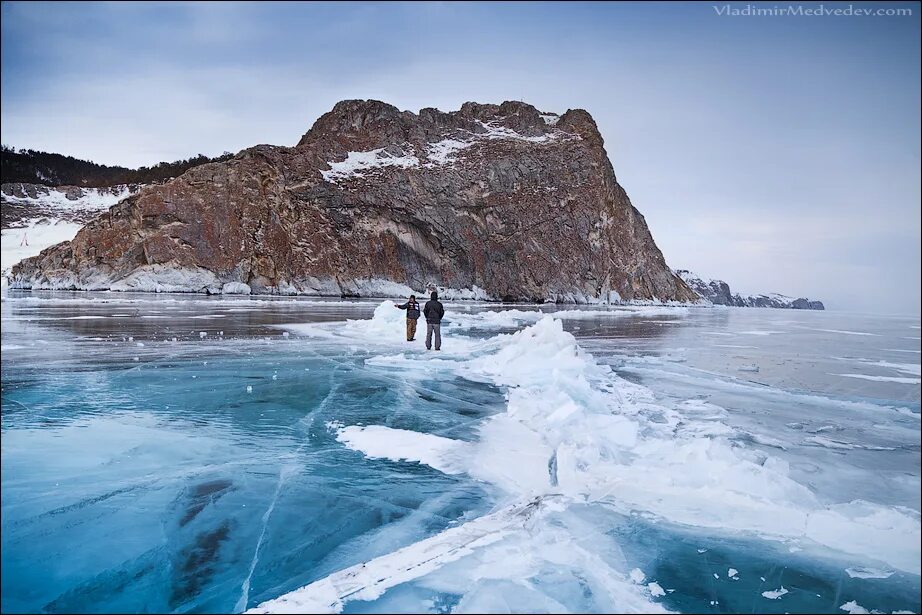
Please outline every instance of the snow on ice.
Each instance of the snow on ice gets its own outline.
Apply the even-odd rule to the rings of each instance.
[[[761,593],[762,596],[768,599],[776,600],[789,593],[789,591],[783,585],[779,589],[775,590],[765,591]]]
[[[919,517],[896,508],[860,501],[828,505],[790,477],[788,463],[751,449],[732,445],[733,430],[676,429],[693,418],[696,405],[672,409],[659,406],[648,388],[624,380],[583,350],[561,325],[567,314],[511,310],[452,315],[443,353],[438,358],[405,348],[400,325],[404,315],[388,300],[377,307],[373,318],[336,325],[287,325],[285,329],[305,336],[362,340],[380,347],[367,364],[394,370],[454,372],[467,380],[499,386],[506,391],[506,411],[483,420],[472,442],[382,426],[335,426],[338,440],[369,457],[424,464],[448,474],[466,474],[505,492],[509,507],[468,522],[355,569],[334,574],[258,607],[255,612],[291,612],[321,608],[340,611],[345,600],[374,598],[390,587],[451,566],[452,577],[461,589],[472,570],[466,559],[495,561],[499,554],[515,550],[518,567],[537,570],[560,555],[551,538],[562,529],[547,519],[571,519],[570,506],[598,502],[627,514],[638,509],[677,524],[757,535],[769,540],[800,540],[845,554],[878,560],[903,571],[919,574]],[[606,588],[624,602],[655,609],[648,597],[660,591],[642,584],[646,575],[638,569],[609,571]],[[456,334],[473,327],[499,328],[533,322],[514,333],[479,339]],[[761,593],[775,601],[790,591],[783,587]],[[585,554],[576,550],[567,559],[568,565],[582,565]],[[523,531],[519,517],[532,505],[528,532]],[[730,579],[739,579],[737,569],[727,569]]]
[[[853,600],[840,605],[839,609],[851,614],[852,615],[860,615],[867,614],[870,612],[866,609]]]
[[[882,570],[868,567],[857,566],[846,568],[846,572],[850,578],[869,579],[887,579],[895,573],[891,570]]]

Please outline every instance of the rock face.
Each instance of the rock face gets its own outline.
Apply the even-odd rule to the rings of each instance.
[[[0,185],[0,213],[2,217],[3,243],[0,252],[0,265],[3,287],[7,282],[7,277],[12,267],[21,260],[38,254],[50,246],[73,239],[83,225],[95,218],[115,204],[137,191],[138,186],[118,186],[110,188],[88,188],[73,186],[47,187],[43,185],[22,183],[8,183]]]
[[[716,305],[720,305],[740,307],[761,307],[799,309],[824,310],[824,304],[820,301],[803,298],[795,298],[775,293],[743,296],[737,293],[732,293],[728,284],[721,280],[703,278],[687,270],[676,270],[675,273],[684,280],[689,287],[702,298],[707,300]]]
[[[430,285],[471,291],[492,299],[575,302],[621,300],[698,301],[698,297],[667,266],[643,219],[617,182],[595,122],[585,110],[571,110],[562,115],[542,113],[523,102],[506,102],[501,105],[466,103],[455,113],[423,108],[417,115],[378,101],[343,100],[316,122],[295,147],[257,146],[243,151],[227,162],[201,165],[162,185],[146,186],[90,223],[72,240],[55,246],[13,268],[11,287],[42,289],[88,289],[241,292],[349,296],[391,294]]]

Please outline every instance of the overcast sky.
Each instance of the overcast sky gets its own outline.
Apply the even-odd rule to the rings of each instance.
[[[66,154],[103,163],[135,167],[202,153],[213,155],[262,143],[293,145],[318,117],[343,98],[376,98],[414,112],[429,106],[456,111],[464,101],[524,100],[548,112],[585,107],[598,122],[617,176],[648,223],[670,266],[728,280],[733,289],[784,293],[823,299],[829,308],[919,313],[920,303],[920,14],[919,3],[853,4],[856,8],[911,7],[913,16],[719,16],[710,3],[684,4],[521,3],[293,4],[2,3],[2,143]],[[826,9],[849,6],[826,1]]]

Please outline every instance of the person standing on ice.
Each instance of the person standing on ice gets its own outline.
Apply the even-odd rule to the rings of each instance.
[[[417,321],[420,315],[420,308],[415,296],[411,294],[408,301],[403,304],[395,305],[396,308],[406,310],[406,329],[407,341],[414,341],[417,325]]]
[[[439,351],[441,346],[440,325],[442,319],[444,315],[444,307],[438,300],[438,296],[436,291],[431,291],[431,298],[425,305],[423,312],[426,318],[427,323],[426,344],[426,349],[429,350],[432,346],[432,338],[434,333],[435,339],[435,350]]]

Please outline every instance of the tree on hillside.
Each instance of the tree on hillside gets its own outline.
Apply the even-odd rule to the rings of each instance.
[[[3,183],[36,183],[49,186],[70,185],[90,187],[102,187],[123,184],[160,182],[180,175],[189,169],[206,163],[223,161],[232,158],[234,154],[227,152],[213,158],[201,154],[185,159],[172,162],[162,162],[152,167],[141,167],[135,170],[119,166],[106,166],[68,156],[29,149],[18,149],[11,146],[3,145],[0,151],[0,174]]]

